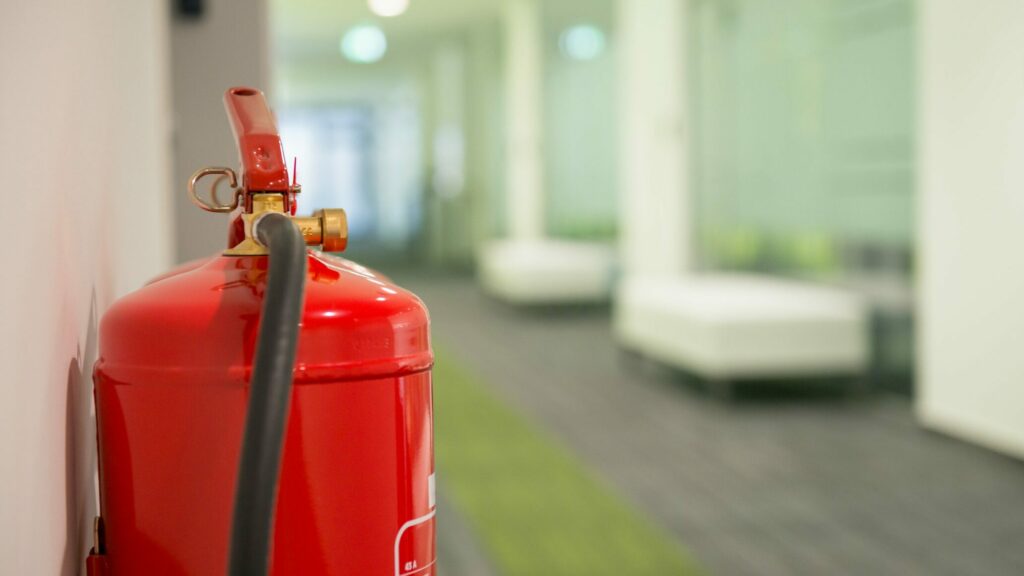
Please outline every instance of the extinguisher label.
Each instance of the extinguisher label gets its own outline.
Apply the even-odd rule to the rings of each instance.
[[[435,542],[435,511],[431,510],[429,514],[406,523],[399,530],[395,544],[395,576],[429,576],[433,574]]]

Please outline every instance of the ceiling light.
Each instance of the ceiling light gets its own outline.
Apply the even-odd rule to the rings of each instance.
[[[340,42],[340,49],[343,56],[352,62],[361,63],[372,63],[381,59],[387,51],[387,40],[385,34],[379,27],[372,25],[359,25],[351,28],[345,33]]]
[[[606,43],[605,34],[598,28],[591,25],[575,25],[565,30],[561,35],[559,41],[560,48],[564,55],[573,60],[593,60],[603,53]]]
[[[369,9],[375,14],[382,17],[395,17],[404,13],[407,9],[409,5],[409,0],[368,0]]]

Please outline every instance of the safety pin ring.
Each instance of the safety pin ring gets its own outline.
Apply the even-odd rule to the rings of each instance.
[[[206,211],[217,213],[225,213],[230,212],[239,207],[241,192],[237,187],[237,175],[232,169],[224,167],[208,167],[195,171],[188,183],[188,192],[190,200],[196,205]],[[196,190],[196,186],[199,180],[208,175],[220,175],[214,182],[211,194],[212,203],[200,198]],[[216,193],[216,189],[223,177],[228,177],[231,188],[235,191],[231,204],[221,204]]]

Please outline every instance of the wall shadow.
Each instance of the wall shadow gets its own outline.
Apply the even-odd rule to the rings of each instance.
[[[61,576],[76,576],[84,573],[84,559],[91,544],[93,519],[98,513],[96,475],[96,432],[93,405],[91,370],[97,354],[97,300],[94,288],[90,301],[90,312],[84,347],[80,343],[76,356],[69,361],[67,373],[65,439],[65,489],[66,523],[65,545],[61,568]]]

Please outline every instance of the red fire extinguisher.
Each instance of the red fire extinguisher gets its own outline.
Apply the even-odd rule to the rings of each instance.
[[[193,200],[207,211],[234,213],[236,230],[226,252],[170,272],[115,303],[101,320],[95,383],[100,483],[100,515],[87,571],[95,576],[254,574],[296,575],[433,576],[435,557],[435,510],[429,328],[427,311],[419,299],[369,269],[325,253],[342,249],[348,239],[344,212],[327,209],[305,219],[292,216],[299,188],[290,181],[275,123],[261,91],[234,87],[225,94],[225,103],[237,140],[241,163],[240,179],[230,168],[210,168],[195,173],[189,187]],[[198,196],[195,183],[211,174],[232,184],[231,202]],[[307,244],[323,246],[324,252],[306,249]]]

